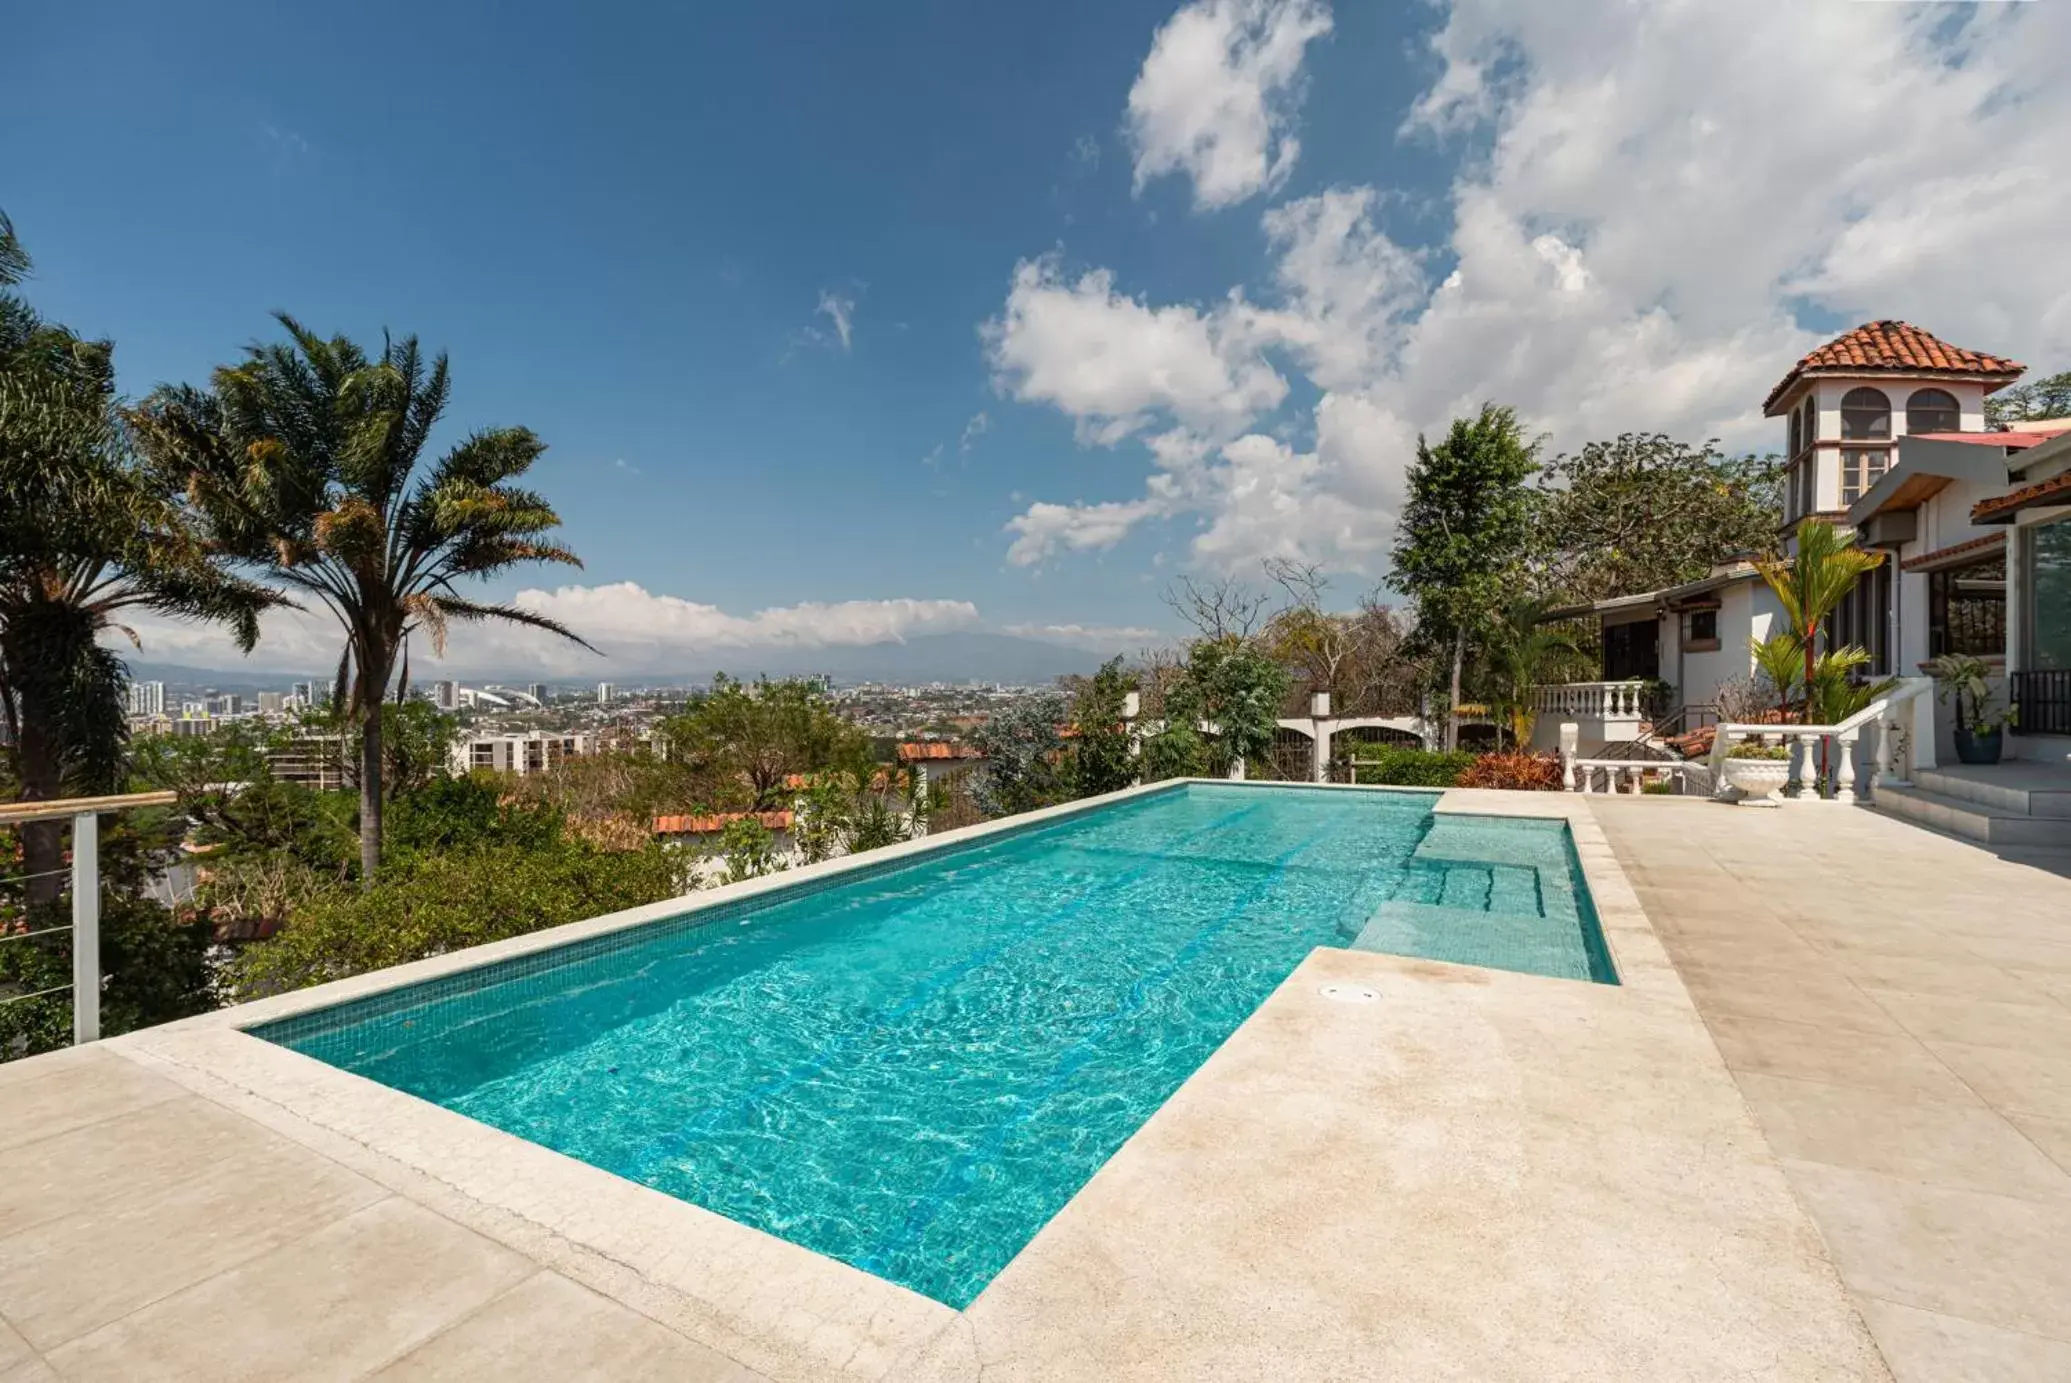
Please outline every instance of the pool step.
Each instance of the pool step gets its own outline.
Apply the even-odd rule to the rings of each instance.
[[[1418,861],[1394,900],[1466,913],[1543,916],[1543,894],[1540,871],[1523,865]]]

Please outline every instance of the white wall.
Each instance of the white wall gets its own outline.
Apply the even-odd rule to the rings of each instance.
[[[1929,376],[1861,376],[1812,379],[1788,396],[1787,402],[1794,408],[1803,399],[1805,388],[1810,387],[1816,406],[1816,438],[1831,441],[1841,439],[1840,400],[1858,386],[1880,389],[1892,405],[1892,444],[1906,434],[1906,402],[1917,389],[1939,387],[1957,399],[1963,432],[1985,430],[1984,405],[1985,393],[1983,384],[1940,380]],[[1834,446],[1817,450],[1817,485],[1814,507],[1821,512],[1842,509],[1840,453]],[[1777,421],[1782,428],[1779,447],[1788,448],[1788,408]]]
[[[1678,690],[1685,705],[1715,702],[1721,685],[1750,678],[1753,672],[1752,642],[1764,639],[1781,626],[1782,613],[1773,593],[1757,576],[1731,583],[1720,591],[1719,648],[1711,651],[1681,650]],[[1676,627],[1663,633],[1672,648],[1680,631]],[[1680,626],[1680,617],[1674,617],[1674,624]],[[1675,680],[1672,663],[1670,680]]]

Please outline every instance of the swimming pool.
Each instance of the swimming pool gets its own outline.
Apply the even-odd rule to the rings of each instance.
[[[581,942],[265,1025],[253,1033],[910,1287],[953,1307],[965,1306],[1316,945],[1352,946],[1615,983],[1563,823],[1433,815],[1437,795],[1196,783]]]

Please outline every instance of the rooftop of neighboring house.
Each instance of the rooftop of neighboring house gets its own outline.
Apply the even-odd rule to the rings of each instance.
[[[2008,359],[1952,345],[1924,330],[1898,319],[1868,322],[1826,343],[1799,360],[1785,377],[1773,388],[1764,403],[1765,415],[1777,416],[1781,402],[1801,379],[1818,376],[1884,374],[1908,377],[1931,376],[1979,381],[1994,389],[2010,384],[2024,372],[2026,366]]]
[[[731,823],[753,816],[767,829],[773,831],[790,830],[795,814],[788,809],[758,812],[741,811],[657,816],[654,821],[653,832],[659,836],[720,834]]]
[[[897,749],[898,760],[903,763],[915,762],[976,759],[984,756],[975,746],[949,741],[917,741],[898,744]]]

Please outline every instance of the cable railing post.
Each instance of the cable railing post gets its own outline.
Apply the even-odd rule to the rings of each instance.
[[[73,1000],[73,1039],[75,1046],[99,1039],[101,980],[99,923],[100,905],[98,854],[98,816],[88,810],[75,815],[72,838]]]

